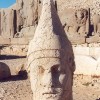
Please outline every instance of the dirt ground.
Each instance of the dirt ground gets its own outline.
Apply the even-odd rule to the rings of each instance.
[[[86,76],[78,75],[74,75],[74,79],[73,90],[73,96],[74,100],[100,100],[100,77],[92,76]]]
[[[30,83],[29,79],[28,79],[24,77],[24,78],[20,76],[12,76],[11,78],[4,80],[0,81],[0,100],[32,100],[32,92],[30,87]],[[89,76],[75,75],[74,74],[73,87],[73,100],[100,100],[100,77],[92,76],[93,77]],[[17,61],[17,62],[18,64],[19,60],[18,61],[14,59],[14,64],[12,65],[16,65],[16,61]],[[2,61],[5,59],[1,60],[0,58],[0,61]],[[5,61],[6,63],[6,60]]]
[[[30,87],[30,83],[29,79],[27,79],[23,80],[22,78],[18,77],[16,79],[16,76],[14,80],[14,78],[7,80],[2,81],[4,82],[0,82],[0,100],[32,100],[32,92]],[[91,79],[89,76],[83,76],[85,77],[79,76],[74,76],[73,94],[73,100],[100,100],[99,97],[100,99],[100,79],[96,78]]]

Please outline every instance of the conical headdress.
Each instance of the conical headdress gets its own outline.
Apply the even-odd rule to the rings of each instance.
[[[66,38],[64,30],[60,21],[57,13],[55,8],[53,0],[44,0],[43,2],[43,6],[42,11],[38,25],[34,36],[29,45],[28,56],[31,60],[30,59],[29,63],[36,59],[40,58],[51,57],[49,58],[55,57],[60,58],[61,55],[60,54],[61,50],[64,50],[66,46],[66,41],[68,45],[68,42]]]

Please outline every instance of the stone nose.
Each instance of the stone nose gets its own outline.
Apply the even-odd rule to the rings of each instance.
[[[52,74],[53,73],[49,72],[45,74],[42,80],[42,83],[44,87],[48,87],[49,88],[54,87],[52,78]]]

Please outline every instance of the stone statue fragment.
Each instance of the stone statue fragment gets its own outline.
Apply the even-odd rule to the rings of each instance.
[[[29,45],[29,48],[27,56],[28,58],[28,66],[30,70],[30,76],[31,88],[33,92],[33,100],[72,100],[72,93],[73,73],[75,68],[73,67],[75,66],[74,62],[74,58],[72,48],[70,43],[69,40],[68,40],[63,28],[56,11],[54,4],[52,0],[43,0],[43,6],[40,18],[39,23],[36,30],[34,37],[31,41]]]

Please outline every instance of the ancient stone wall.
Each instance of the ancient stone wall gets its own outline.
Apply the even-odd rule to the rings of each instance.
[[[39,17],[41,13],[42,3],[43,0],[28,0],[30,1],[24,0],[17,0],[15,4],[7,9],[1,9],[1,32],[2,36],[9,37],[13,37],[34,36],[34,33],[38,23]],[[57,11],[60,18],[63,26],[64,26],[66,33],[67,31],[66,24],[69,24],[65,22],[68,22],[72,24],[72,22],[70,22],[68,21],[72,18],[73,23],[76,20],[73,21],[73,15],[78,11],[75,10],[79,9],[78,10],[82,8],[82,9],[87,10],[88,13],[86,18],[88,18],[86,20],[88,24],[86,27],[88,26],[88,28],[86,28],[87,34],[89,34],[91,35],[93,31],[93,26],[94,22],[93,17],[95,15],[100,14],[100,5],[99,7],[100,1],[96,0],[62,0],[64,1],[58,0],[54,0]],[[80,30],[86,26],[83,26],[84,27],[79,27],[81,28]],[[75,26],[76,30],[78,29]],[[72,15],[70,13],[71,11]],[[92,24],[91,25],[91,26],[88,25]],[[10,18],[9,16],[10,14]],[[69,20],[69,16],[70,18]],[[10,22],[10,26],[9,24]],[[89,29],[90,27],[90,31]],[[83,31],[82,33],[84,33]]]
[[[34,35],[34,31],[37,25],[38,19],[38,0],[28,0],[30,1],[24,0],[17,0],[16,4],[6,9],[1,9],[1,19],[0,23],[1,21],[1,27],[0,25],[1,30],[0,35],[3,37],[9,38],[18,37],[26,36],[27,38],[27,35],[30,36],[30,33],[32,37],[32,34]],[[31,33],[31,29],[33,32]],[[26,28],[28,29],[25,29]]]
[[[77,45],[86,44],[87,48],[89,43],[90,45],[93,43],[99,44],[100,43],[100,39],[99,35],[100,31],[100,15],[96,15],[99,14],[100,14],[100,9],[99,4],[100,6],[100,1],[96,0],[62,0],[64,1],[58,0],[54,0],[55,6],[63,26],[65,30],[66,34],[73,45]],[[43,0],[28,0],[30,1],[24,0],[17,0],[15,4],[7,9],[1,9],[0,11],[1,15],[0,19],[0,34],[3,41],[0,44],[4,45],[8,43],[8,44],[13,45],[13,44],[12,40],[14,40],[17,45],[17,39],[18,37],[19,39],[23,38],[26,39],[27,37],[27,41],[28,41],[33,38],[35,31],[36,28],[38,23],[39,17],[41,15],[41,11],[42,5]],[[11,38],[10,40],[10,43],[6,41],[10,39],[7,39],[7,38]],[[25,41],[21,42],[23,43],[18,43],[20,46],[20,44],[24,44]],[[4,43],[4,39],[6,38],[6,40]],[[79,19],[76,17],[79,16]],[[16,38],[16,39],[12,39],[14,38]]]

